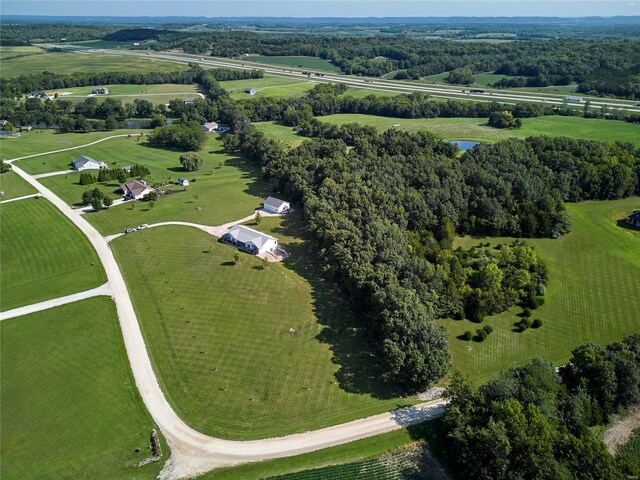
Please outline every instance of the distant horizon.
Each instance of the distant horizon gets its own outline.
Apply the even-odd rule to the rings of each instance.
[[[1,16],[72,17],[117,17],[122,18],[141,17],[154,18],[171,17],[220,19],[231,18],[294,18],[298,19],[329,18],[374,18],[378,19],[397,18],[448,18],[452,17],[469,18],[563,18],[572,19],[597,17],[604,18],[640,16],[640,0],[589,0],[585,1],[567,0],[445,0],[343,0],[298,0],[294,1],[280,0],[236,0],[232,2],[187,0],[179,2],[160,0],[113,0],[106,2],[91,2],[72,0],[0,0]]]

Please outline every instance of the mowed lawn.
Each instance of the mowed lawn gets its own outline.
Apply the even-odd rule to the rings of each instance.
[[[0,201],[2,201],[30,194],[36,193],[36,190],[13,171],[11,171],[0,174],[0,190],[2,194],[0,197]]]
[[[43,198],[29,198],[0,206],[0,257],[2,261],[0,272],[0,308],[4,311],[25,305],[63,296],[97,287],[106,281],[106,276],[95,252],[84,235],[49,202]]]
[[[105,131],[85,133],[67,133],[61,134],[51,130],[33,130],[32,132],[24,133],[18,138],[0,138],[0,155],[6,159],[10,159],[78,146],[116,135],[127,134],[136,134],[142,132],[149,132],[149,130],[138,130],[120,129],[122,130]],[[26,170],[30,173],[42,173],[48,171],[56,171],[43,167],[39,167],[37,172]],[[47,165],[47,160],[45,156],[43,159],[36,163]],[[69,156],[73,156],[74,152],[73,150],[69,152]],[[64,165],[65,169],[69,165]]]
[[[188,67],[178,64],[149,58],[128,56],[91,54],[64,52],[58,52],[5,59],[2,63],[1,78],[9,78],[24,75],[37,74],[46,71],[61,74],[80,72],[112,72],[116,71],[133,73],[154,71],[161,72],[166,72],[184,69]]]
[[[624,220],[631,210],[640,208],[640,197],[616,201],[587,202],[567,205],[573,226],[569,234],[559,239],[527,239],[527,243],[534,246],[548,266],[550,278],[544,305],[533,312],[532,318],[542,318],[543,326],[539,329],[530,329],[522,333],[512,331],[514,322],[518,321],[519,308],[486,319],[484,323],[494,326],[494,331],[484,343],[468,342],[455,338],[466,330],[474,331],[482,326],[468,321],[443,320],[438,322],[448,328],[450,335],[450,349],[453,354],[453,364],[479,382],[494,376],[500,371],[523,364],[533,357],[542,357],[561,365],[568,360],[572,349],[587,342],[596,342],[604,345],[640,331],[640,231],[625,228]],[[510,243],[512,239],[476,239],[466,237],[457,240],[457,244],[466,248],[489,240],[493,247],[499,243]]]
[[[249,62],[254,62],[277,66],[291,67],[296,68],[307,68],[311,70],[317,70],[335,73],[340,73],[340,69],[327,60],[318,57],[302,56],[273,56],[251,55],[247,57],[243,57],[243,59]]]
[[[166,396],[181,417],[193,428],[212,435],[233,439],[258,439],[314,429],[366,416],[411,403],[415,399],[398,399],[380,383],[374,360],[367,352],[359,333],[356,319],[345,306],[337,289],[318,277],[314,258],[295,235],[299,222],[293,218],[283,221],[265,218],[258,228],[276,235],[292,256],[283,263],[268,263],[254,256],[242,254],[239,264],[233,264],[235,249],[217,242],[216,238],[191,227],[169,226],[152,228],[113,240],[112,247],[130,290],[153,362]]]
[[[303,96],[318,83],[311,80],[302,79],[275,77],[266,76],[258,79],[236,80],[226,81],[219,82],[221,86],[230,93],[231,98],[238,100],[266,97],[288,97]],[[252,88],[256,90],[256,94],[253,96],[243,91],[247,88]]]
[[[611,142],[619,141],[630,142],[640,147],[640,126],[622,121],[597,119],[587,119],[580,117],[549,116],[523,119],[523,128],[516,130],[504,130],[488,127],[486,118],[454,118],[410,119],[387,117],[359,114],[337,114],[317,118],[322,121],[340,125],[355,122],[375,126],[381,131],[392,128],[397,128],[407,131],[429,130],[447,139],[464,139],[490,142],[512,137],[523,137],[544,135],[553,136],[563,136],[571,138],[583,138]],[[392,126],[399,123],[399,127]]]
[[[138,142],[136,138],[122,138],[107,141],[85,149],[81,149],[56,156],[40,157],[24,161],[25,168],[38,169],[41,161],[50,162],[48,168],[55,171],[65,168],[69,161],[77,155],[82,154],[104,161],[112,168],[138,164],[146,165],[152,173],[146,178],[148,183],[168,182],[164,189],[170,193],[162,196],[159,201],[151,203],[137,201],[115,206],[109,209],[86,214],[86,219],[105,235],[116,233],[127,227],[168,221],[185,221],[210,225],[217,225],[244,217],[252,213],[269,193],[269,184],[263,180],[258,167],[241,157],[230,156],[222,151],[221,136],[209,135],[200,154],[203,160],[203,167],[197,172],[185,172],[179,162],[180,152],[147,147],[143,139]],[[64,175],[42,178],[40,181],[71,205],[80,202],[83,191],[98,187],[113,198],[119,197],[117,181],[85,186],[79,185],[79,173],[69,173]],[[187,188],[179,187],[175,183],[179,177],[185,177],[191,182]]]
[[[2,366],[2,394],[0,399],[1,441],[1,456],[0,477],[8,479],[83,479],[110,478],[145,479],[155,478],[164,461],[135,469],[134,464],[150,455],[149,440],[153,422],[143,406],[130,371],[118,322],[114,303],[105,297],[97,297],[60,307],[0,322],[0,355]]]

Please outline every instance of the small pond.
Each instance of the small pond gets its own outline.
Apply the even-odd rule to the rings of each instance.
[[[460,150],[465,151],[469,150],[475,146],[480,144],[480,142],[473,141],[469,140],[450,140],[446,142],[449,143],[457,145]]]

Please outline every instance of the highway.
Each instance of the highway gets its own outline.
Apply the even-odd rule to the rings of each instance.
[[[390,80],[322,72],[312,72],[310,76],[303,74],[309,69],[279,67],[248,61],[188,54],[177,52],[153,52],[129,50],[101,49],[73,45],[43,44],[44,48],[59,48],[63,50],[88,54],[96,54],[140,57],[183,64],[194,63],[206,68],[229,68],[243,70],[262,70],[265,76],[271,76],[335,83],[342,83],[355,88],[402,93],[423,92],[434,98],[469,100],[485,102],[498,102],[507,104],[524,103],[534,103],[583,108],[587,99],[590,103],[590,108],[595,109],[624,110],[628,112],[640,113],[640,107],[636,107],[633,101],[585,96],[580,95],[583,101],[579,102],[564,100],[565,95],[552,94],[525,91],[484,88],[484,93],[470,93],[468,87],[440,85],[412,82]],[[321,76],[314,73],[321,73]]]

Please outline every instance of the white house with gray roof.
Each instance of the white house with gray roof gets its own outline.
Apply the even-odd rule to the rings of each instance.
[[[278,246],[278,241],[276,238],[242,225],[235,225],[220,239],[224,242],[235,246],[241,250],[254,254],[261,254],[267,252],[272,252],[276,250]]]
[[[99,161],[87,156],[82,155],[76,158],[71,162],[73,169],[78,171],[87,170],[96,170],[104,168],[109,169],[106,163]]]
[[[290,209],[290,203],[280,199],[275,198],[270,196],[263,203],[263,207],[266,211],[274,213],[287,213]]]

